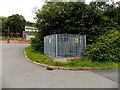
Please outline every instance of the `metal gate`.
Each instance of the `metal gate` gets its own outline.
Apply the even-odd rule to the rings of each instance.
[[[74,57],[81,56],[84,51],[86,47],[86,35],[82,35],[70,34],[56,34],[52,35],[49,35],[45,37],[44,38],[44,53],[47,55],[54,57]]]

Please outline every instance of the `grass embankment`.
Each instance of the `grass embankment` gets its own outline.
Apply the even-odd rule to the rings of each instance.
[[[0,35],[0,39],[5,39],[5,37],[1,37]]]
[[[93,62],[89,60],[85,57],[83,57],[80,59],[74,61],[60,62],[51,60],[50,58],[42,53],[38,52],[33,50],[31,46],[29,46],[25,48],[25,50],[27,57],[31,60],[39,63],[48,65],[53,66],[67,68],[78,68],[76,69],[80,68],[80,69],[84,68],[85,69],[86,68],[87,69],[102,68],[117,68],[118,67],[118,63],[116,62]]]
[[[23,39],[19,38],[15,38],[11,37],[8,39],[13,40],[23,41],[30,42],[30,40]],[[0,39],[4,39],[3,40],[7,39],[7,37],[0,37]]]
[[[30,40],[23,39],[17,38],[10,38],[10,40],[13,40],[24,41],[30,42]]]

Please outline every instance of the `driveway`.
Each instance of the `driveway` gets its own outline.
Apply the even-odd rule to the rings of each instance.
[[[24,55],[23,51],[24,47],[28,46],[28,44],[3,44],[2,47],[2,68],[3,72],[2,73],[2,88],[118,88],[118,86],[117,82],[105,76],[93,71],[73,71],[65,70],[67,71],[61,70],[56,70],[50,71],[45,69],[45,68],[38,65],[36,65],[28,61],[27,60],[24,56]],[[117,73],[116,71],[115,73]]]

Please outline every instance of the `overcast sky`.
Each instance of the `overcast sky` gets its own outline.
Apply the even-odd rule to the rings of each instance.
[[[34,18],[35,16],[36,15],[32,12],[34,7],[36,7],[40,8],[44,5],[44,1],[46,0],[1,0],[0,3],[0,16],[4,16],[7,17],[14,14],[19,14],[24,16],[27,22],[28,21],[35,22]],[[86,3],[90,2],[92,0],[86,0]],[[117,1],[119,0],[114,0]]]
[[[27,21],[35,22],[35,20],[33,19],[35,16],[36,15],[32,12],[34,7],[38,7],[41,8],[44,3],[44,1],[42,0],[1,0],[0,3],[0,16],[4,16],[7,17],[13,14],[19,14],[24,16]]]

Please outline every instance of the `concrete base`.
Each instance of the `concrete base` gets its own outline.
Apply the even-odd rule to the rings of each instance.
[[[52,60],[57,61],[72,61],[78,59],[80,59],[80,57],[69,57],[65,58],[59,57],[54,58],[56,57],[51,57],[49,56]]]

